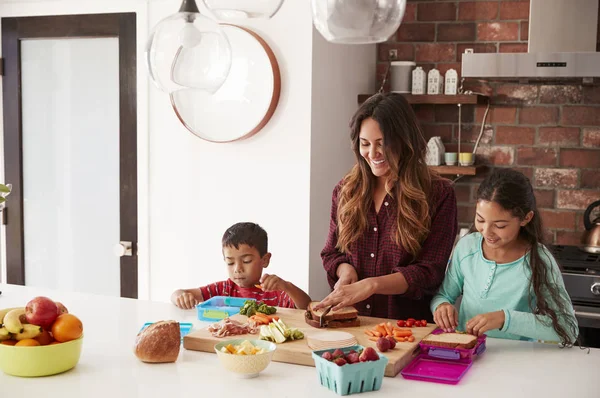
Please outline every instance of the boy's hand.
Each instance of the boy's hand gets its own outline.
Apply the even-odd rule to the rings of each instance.
[[[285,291],[287,282],[275,275],[263,274],[260,280],[261,284],[262,290],[266,292],[273,291]]]
[[[192,293],[186,292],[184,292],[178,296],[175,303],[176,306],[182,309],[193,309],[198,304],[198,300],[196,299]]]
[[[487,331],[496,329],[500,329],[503,327],[505,320],[505,316],[504,311],[500,311],[490,312],[478,315],[469,320],[466,324],[466,328],[468,333],[478,336],[480,336]]]
[[[450,332],[455,329],[458,325],[458,314],[456,309],[453,304],[447,303],[441,303],[436,309],[434,313],[434,322],[441,328],[446,332]]]

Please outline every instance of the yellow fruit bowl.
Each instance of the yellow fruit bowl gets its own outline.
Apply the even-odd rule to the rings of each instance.
[[[43,346],[12,346],[0,344],[0,368],[4,373],[15,376],[26,377],[33,377],[48,376],[64,372],[70,370],[78,363],[82,349],[83,336],[78,339],[63,343]]]
[[[220,361],[225,368],[243,378],[250,378],[257,377],[270,363],[277,346],[273,343],[262,340],[246,340],[256,347],[266,351],[260,354],[244,355],[225,353],[220,350],[230,344],[234,346],[241,344],[246,339],[235,339],[222,342],[215,345],[215,350]]]

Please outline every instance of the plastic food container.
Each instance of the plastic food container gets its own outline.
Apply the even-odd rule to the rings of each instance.
[[[189,333],[193,327],[192,323],[185,323],[179,322],[180,327],[181,337],[183,340],[183,337]],[[154,323],[152,322],[146,322],[140,330],[140,332],[150,325]]]
[[[256,300],[252,298],[242,298],[223,296],[216,296],[197,305],[198,320],[209,321],[218,321],[239,313],[241,308],[247,300]]]
[[[426,381],[447,384],[457,384],[471,367],[475,357],[485,352],[486,346],[486,336],[484,335],[479,337],[477,343],[474,348],[470,349],[458,348],[448,348],[435,346],[420,342],[420,354],[401,371],[402,376],[407,379]],[[431,334],[439,334],[444,332],[438,329]]]
[[[312,356],[315,362],[315,366],[318,372],[319,380],[321,385],[340,395],[346,395],[371,391],[376,391],[380,389],[383,381],[385,369],[388,362],[388,358],[378,353],[380,359],[376,361],[361,362],[353,364],[348,364],[341,366],[322,358],[322,354],[328,351],[332,352],[336,349],[328,349],[326,350],[313,351]],[[345,355],[352,350],[359,351],[365,348],[359,345],[341,348]]]

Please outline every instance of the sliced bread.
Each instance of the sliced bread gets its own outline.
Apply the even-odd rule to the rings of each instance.
[[[358,312],[355,308],[351,306],[347,306],[335,311],[333,310],[329,311],[323,318],[324,321],[333,321],[350,320],[358,318]],[[316,311],[313,308],[320,302],[310,302],[307,308],[308,311],[310,311],[313,319],[318,320],[323,316],[324,309],[320,309]]]
[[[477,343],[477,336],[469,334],[461,333],[442,333],[440,334],[431,334],[425,337],[422,341],[422,343],[431,345],[436,346],[450,348],[459,348],[470,349],[474,347]]]

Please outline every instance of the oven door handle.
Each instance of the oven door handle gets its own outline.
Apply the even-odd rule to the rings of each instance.
[[[584,318],[600,320],[600,314],[598,313],[589,312],[581,311],[575,311],[575,315]]]

